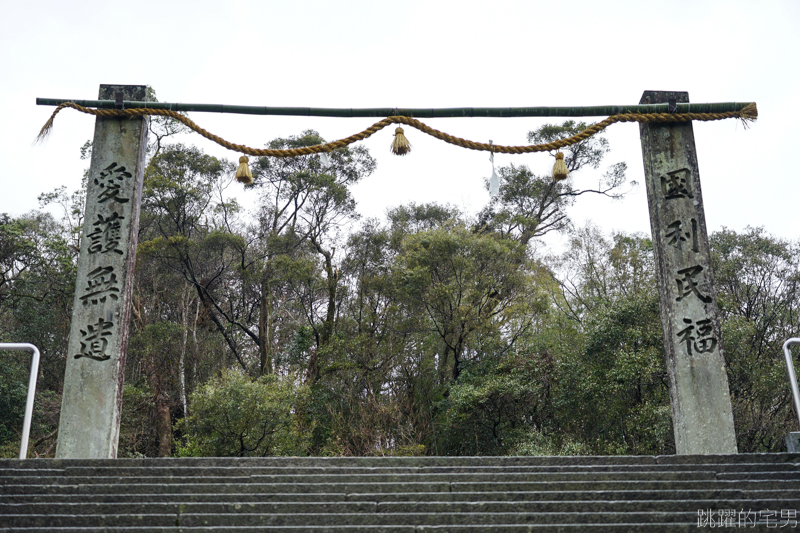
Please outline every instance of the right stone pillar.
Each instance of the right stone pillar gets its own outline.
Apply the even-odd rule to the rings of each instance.
[[[672,416],[677,454],[729,454],[738,453],[714,287],[692,122],[677,123],[639,123],[657,277],[666,364],[669,380]],[[644,91],[640,104],[669,103],[673,113],[677,103],[689,103],[688,92]]]

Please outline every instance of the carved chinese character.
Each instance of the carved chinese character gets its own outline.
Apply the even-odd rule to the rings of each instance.
[[[80,329],[82,337],[80,343],[81,344],[80,353],[74,356],[75,359],[86,357],[98,361],[104,361],[110,359],[110,355],[105,353],[108,345],[108,337],[112,335],[111,329],[114,325],[112,321],[105,321],[102,317],[98,319],[97,323],[88,325],[86,330]]]
[[[710,318],[698,321],[694,324],[692,320],[684,317],[683,321],[688,327],[678,332],[679,342],[686,343],[687,355],[692,356],[692,348],[697,354],[713,352],[717,344],[717,340],[713,335],[713,329]]]
[[[667,226],[665,233],[665,238],[668,244],[673,246],[682,251],[684,241],[691,245],[693,252],[697,253],[699,250],[697,235],[697,222],[693,217],[691,220],[691,228],[687,227],[681,220],[677,220]]]
[[[699,291],[697,283],[694,278],[703,270],[702,266],[696,264],[696,266],[685,268],[677,271],[677,275],[682,276],[675,279],[678,287],[678,292],[679,294],[675,301],[680,301],[685,297],[691,294],[693,294],[704,303],[709,303],[713,300],[710,296],[704,295]]]
[[[113,271],[113,267],[99,267],[88,273],[87,284],[85,288],[86,294],[80,298],[84,305],[92,304],[103,303],[109,298],[114,300],[118,300],[119,289],[117,286],[117,279],[116,275]]]
[[[101,172],[98,178],[93,181],[101,190],[98,200],[101,203],[111,200],[120,203],[126,203],[130,199],[119,196],[121,185],[124,179],[132,177],[131,173],[127,172],[125,166],[119,166],[115,161]]]
[[[110,216],[106,217],[98,213],[98,220],[92,224],[96,228],[86,236],[90,239],[88,253],[100,253],[114,252],[123,255],[123,251],[117,248],[121,239],[121,221],[125,218],[120,216],[116,213],[112,213]]]
[[[662,192],[665,199],[688,198],[693,198],[690,181],[690,171],[687,167],[669,172],[664,176],[660,177]]]

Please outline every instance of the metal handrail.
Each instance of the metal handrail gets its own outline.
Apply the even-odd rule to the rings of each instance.
[[[39,365],[40,353],[37,347],[28,343],[0,343],[0,351],[31,351],[33,355],[27,396],[19,458],[22,459],[27,459],[27,450],[29,438],[33,406]]]
[[[783,345],[783,349],[786,361],[791,390],[793,395],[794,404],[799,423],[800,421],[800,392],[798,389],[797,379],[791,354],[789,348],[794,345],[800,345],[800,338],[789,338]]]

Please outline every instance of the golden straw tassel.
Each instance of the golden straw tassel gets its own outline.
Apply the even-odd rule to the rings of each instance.
[[[568,170],[566,165],[564,161],[564,156],[562,152],[558,152],[556,155],[556,160],[553,169],[553,179],[556,181],[560,181],[566,179],[568,175]]]
[[[246,156],[242,156],[238,159],[240,164],[238,168],[235,176],[236,180],[246,185],[253,184],[253,177],[248,165],[249,158]]]
[[[394,139],[391,148],[392,152],[397,155],[404,155],[411,151],[411,146],[407,139],[404,135],[404,131],[401,127],[397,127],[395,133]]]

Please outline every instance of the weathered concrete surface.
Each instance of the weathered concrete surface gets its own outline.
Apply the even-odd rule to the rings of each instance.
[[[736,440],[715,295],[699,174],[692,123],[675,123],[640,124],[640,131],[657,275],[666,362],[669,378],[673,425],[677,454],[728,454],[737,452]],[[689,102],[688,93],[645,91],[640,103]]]
[[[745,528],[749,531],[796,530],[800,503],[800,453],[678,456],[642,457],[594,457],[590,466],[580,457],[514,457],[460,458],[410,457],[334,458],[187,458],[92,460],[80,459],[0,460],[0,531],[24,531],[32,533],[135,531],[213,531],[217,533],[325,531],[343,533],[419,531],[477,532],[671,532],[715,528]],[[305,480],[305,470],[323,468],[316,482],[285,482],[285,476],[241,475],[259,468],[278,468]],[[535,469],[545,466],[557,469],[547,481],[519,483],[520,467]],[[383,480],[375,473],[400,469],[419,470],[420,476],[410,483],[388,476]],[[436,470],[436,484],[421,482],[431,476],[429,469]],[[486,478],[483,482],[463,483],[464,477]],[[485,472],[486,463],[492,463],[492,474]],[[633,480],[630,473],[642,472]]]
[[[787,451],[791,453],[795,453],[800,452],[800,432],[791,432],[786,436]]]
[[[87,197],[69,342],[56,458],[116,458],[117,451],[133,272],[137,239],[147,133],[147,124],[144,118],[121,119],[97,117],[87,191]],[[113,100],[120,91],[124,100],[144,100],[146,87],[142,86],[124,86],[100,85],[99,100]]]

